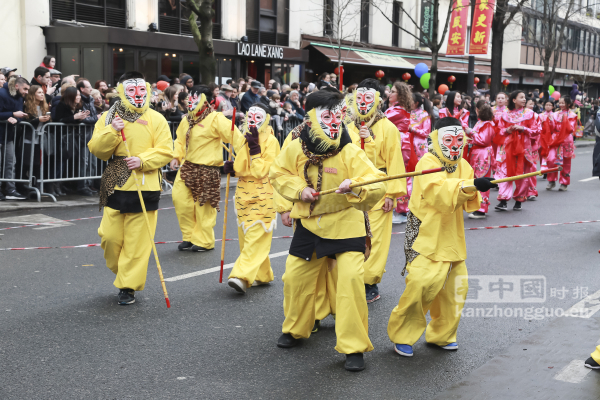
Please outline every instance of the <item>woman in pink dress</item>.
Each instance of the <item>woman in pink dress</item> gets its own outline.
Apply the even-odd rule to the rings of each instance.
[[[506,103],[507,105],[508,95],[503,92],[499,92],[496,96],[495,102],[496,104],[492,109],[494,116],[494,121],[496,128],[496,135],[498,134],[498,130],[500,125],[500,121],[502,114],[507,110]],[[497,145],[494,141],[492,144],[492,170],[495,171],[497,170],[496,163]]]
[[[471,131],[467,135],[469,140],[465,150],[464,158],[468,161],[474,170],[475,178],[492,177],[492,142],[496,130],[494,121],[494,115],[490,106],[486,104],[485,100],[480,100],[476,105],[476,110],[478,121]],[[482,197],[481,207],[479,210],[469,214],[469,218],[476,219],[481,219],[486,218],[490,202],[489,199],[489,190],[481,193]]]
[[[574,150],[575,150],[573,135],[577,126],[577,115],[571,109],[573,104],[570,96],[562,96],[559,101],[559,105],[560,111],[554,113],[552,119],[554,124],[554,128],[551,141],[548,145],[547,165],[549,169],[562,165],[563,169],[560,173],[560,186],[559,191],[566,191],[570,183],[571,161],[575,156]],[[547,174],[548,183],[547,190],[551,190],[555,187],[558,176],[558,172]]]
[[[389,98],[390,107],[385,112],[386,117],[398,128],[402,144],[402,149],[405,168],[409,165],[405,155],[405,138],[409,137],[409,131],[411,123],[412,96],[409,86],[402,82],[396,81],[392,87]],[[397,204],[396,208],[393,212],[392,223],[397,224],[405,223],[407,220],[406,213],[410,196],[408,195],[397,199]],[[407,149],[410,154],[410,145]]]
[[[447,96],[445,105],[447,106],[439,110],[439,118],[452,117],[458,119],[466,132],[470,131],[468,123],[470,113],[469,111],[461,107],[462,103],[462,98],[459,92],[453,91],[449,91]]]
[[[535,161],[535,164],[527,164],[525,169],[525,173],[528,173],[537,171],[537,164],[540,158],[539,153],[541,134],[534,139],[531,139],[532,150],[532,154]],[[537,183],[537,177],[529,177],[529,182],[527,194],[527,201],[534,201],[538,198]],[[535,101],[532,97],[527,99],[526,107],[534,112],[534,116],[541,128],[542,123],[539,115],[534,111]]]
[[[498,146],[496,158],[497,164],[496,179],[524,174],[526,170],[531,168],[528,164],[535,166],[535,160],[532,149],[531,140],[536,138],[541,133],[541,127],[532,110],[525,108],[526,100],[525,93],[519,89],[510,93],[508,104],[508,110],[503,113],[500,120],[499,134],[494,139]],[[499,211],[507,211],[507,201],[514,197],[516,202],[512,210],[521,211],[521,203],[526,201],[529,184],[528,178],[514,181],[516,188],[513,194],[513,182],[500,183],[498,199],[500,203],[494,208]]]
[[[552,135],[555,129],[553,116],[554,114],[555,104],[552,98],[550,98],[544,102],[544,112],[539,115],[542,130],[540,136],[540,145],[539,149],[540,161],[540,167],[542,170],[547,169],[547,157],[549,149],[548,145],[552,140]],[[545,174],[543,179],[546,179]]]

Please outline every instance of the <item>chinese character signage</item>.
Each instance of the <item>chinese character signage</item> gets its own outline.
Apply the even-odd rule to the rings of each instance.
[[[454,0],[453,5],[453,9],[450,21],[450,28],[448,33],[449,35],[446,55],[465,55],[466,34],[468,21],[467,20],[468,14],[469,0]]]
[[[433,3],[426,0],[422,0],[421,17],[421,36],[420,40],[422,46],[428,46],[432,39],[433,25]]]
[[[474,15],[472,23],[471,35],[469,47],[469,54],[473,55],[478,54],[487,54],[494,11],[494,0],[479,0],[476,2]]]

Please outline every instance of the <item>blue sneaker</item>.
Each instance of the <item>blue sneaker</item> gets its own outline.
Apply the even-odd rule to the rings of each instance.
[[[403,344],[395,344],[394,346],[394,350],[399,354],[406,357],[412,357],[413,355],[413,350],[411,345]]]
[[[380,299],[381,297],[378,290],[377,284],[372,285],[366,284],[365,283],[366,299],[367,303],[371,303],[375,301]]]
[[[443,349],[452,351],[457,350],[458,350],[458,346],[456,342],[455,342],[448,344],[444,346],[439,346]]]

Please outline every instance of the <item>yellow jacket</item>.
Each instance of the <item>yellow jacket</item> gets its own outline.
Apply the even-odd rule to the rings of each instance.
[[[375,149],[371,150],[367,150],[367,146],[365,143],[365,152],[374,151],[375,155],[370,157],[378,169],[386,169],[388,176],[406,173],[401,148],[401,136],[396,126],[385,117],[374,124],[371,128],[373,132],[375,144]],[[407,190],[406,179],[388,180],[387,191],[385,198],[393,199],[395,204],[397,198],[407,195]],[[374,208],[375,211],[383,206],[384,198]],[[358,127],[352,124],[350,129],[358,134]]]
[[[236,157],[234,164],[235,174],[238,180],[235,196],[235,209],[238,221],[238,226],[242,226],[245,232],[256,223],[261,223],[266,232],[270,232],[275,227],[276,215],[273,198],[274,192],[268,176],[271,165],[280,152],[278,140],[274,137],[272,128],[268,126],[265,133],[259,133],[259,140],[261,147],[261,154],[250,156],[245,137],[240,134],[235,137],[234,146]]]
[[[293,202],[290,218],[302,219],[302,225],[307,229],[322,238],[337,239],[343,239],[366,236],[363,211],[368,211],[385,195],[386,183],[382,182],[364,186],[354,189],[353,193],[343,195],[335,194],[320,196],[311,215],[310,204],[302,202],[300,195],[307,186],[304,176],[304,168],[307,158],[302,151],[300,139],[290,143],[275,160],[271,167],[269,175],[271,183],[277,192],[287,200]],[[376,169],[361,149],[351,145],[346,145],[339,154],[324,161],[323,166],[322,189],[338,188],[344,179],[351,179],[355,183],[385,177],[384,173]],[[317,182],[318,168],[312,164],[308,170],[309,178],[315,186]]]
[[[474,171],[466,160],[461,159],[455,172],[451,173],[444,171],[415,177],[409,206],[410,210],[422,223],[420,227],[418,236],[413,245],[413,249],[425,257],[435,261],[447,261],[452,262],[465,260],[467,256],[464,229],[463,211],[472,212],[480,209],[481,195],[478,191],[471,193],[462,192],[461,187],[473,186]],[[416,166],[416,170],[439,168],[443,165],[432,153],[426,153]]]
[[[173,159],[173,144],[168,124],[164,117],[153,109],[149,109],[134,123],[123,120],[125,126],[124,130],[128,145],[132,156],[139,157],[142,163],[141,168],[137,170],[143,174],[137,177],[143,191],[160,191],[162,176],[160,169]],[[113,129],[112,125],[105,125],[105,119],[108,113],[104,113],[96,123],[92,137],[88,144],[89,151],[101,160],[108,161],[113,155],[120,156],[128,156],[120,132]],[[133,174],[122,188],[115,187],[116,190],[127,191],[137,191]]]
[[[291,211],[293,203],[285,199],[276,192],[275,193],[275,199],[276,211],[279,213],[283,213]],[[364,150],[369,160],[374,164],[376,151],[375,141],[370,137],[365,139],[365,148]],[[352,143],[360,148],[361,146],[361,139],[357,131],[352,122],[348,125],[346,125]],[[292,136],[290,133],[286,138],[281,148],[282,151],[289,145],[292,140]]]
[[[187,118],[183,118],[176,132],[177,137],[174,144],[174,156],[181,164],[186,160],[194,164],[210,166],[223,166],[223,150],[220,142],[232,143],[235,136],[241,134],[236,126],[234,129],[235,135],[231,129],[232,122],[219,112],[212,112],[199,123],[194,126],[191,130],[189,144],[186,156],[186,135],[189,125]]]

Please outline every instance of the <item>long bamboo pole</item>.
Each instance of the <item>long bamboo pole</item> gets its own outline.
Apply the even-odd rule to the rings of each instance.
[[[223,236],[221,252],[221,261],[220,268],[219,283],[222,283],[224,266],[225,247],[226,241],[227,220],[228,214],[228,204],[230,180],[231,174],[228,173],[227,178],[226,189],[225,204],[224,215]],[[232,134],[232,142],[233,140],[233,134],[235,126],[235,122],[236,108],[234,108],[233,111],[232,124],[231,128]],[[230,162],[232,159],[232,155],[231,144],[230,142],[228,152],[229,152],[228,159]]]

